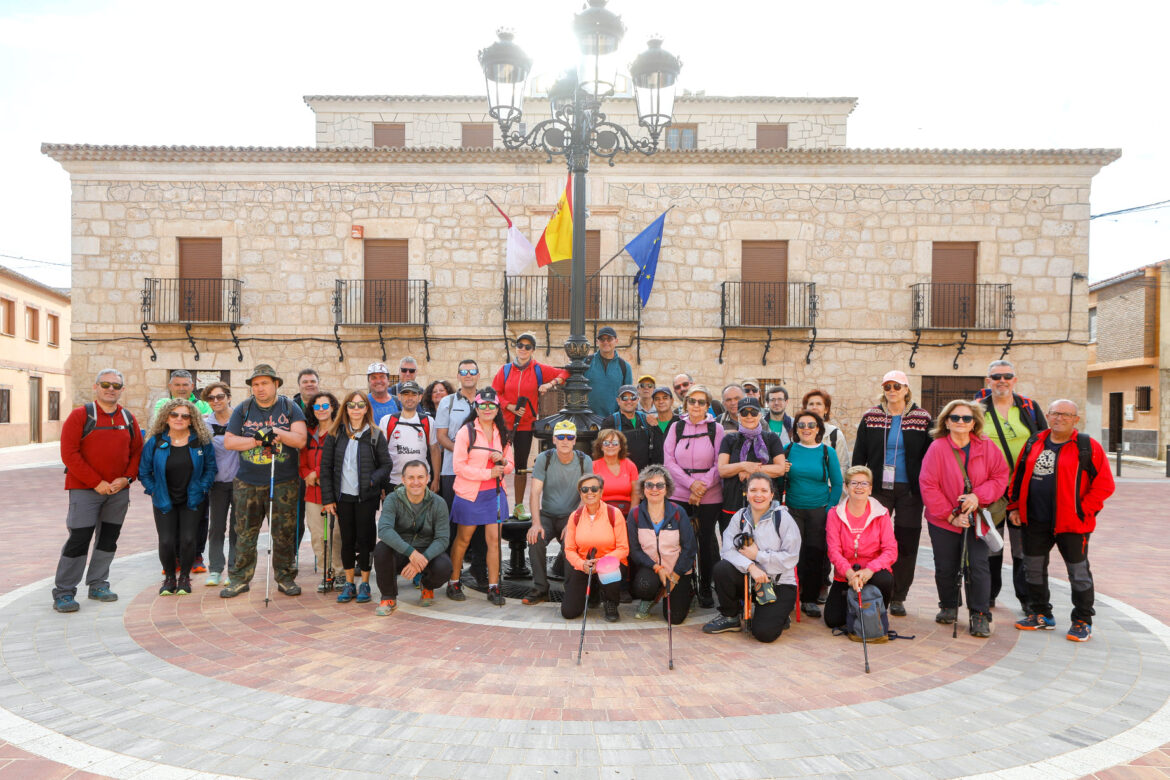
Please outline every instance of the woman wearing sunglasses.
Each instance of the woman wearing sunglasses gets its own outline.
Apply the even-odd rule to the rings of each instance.
[[[929,413],[912,402],[912,395],[906,375],[902,371],[891,370],[882,379],[882,395],[877,405],[866,411],[859,424],[852,455],[852,465],[866,465],[874,475],[874,495],[892,515],[899,556],[893,567],[894,584],[889,605],[889,615],[906,616],[904,602],[913,581],[921,532],[923,511],[919,483],[919,476],[923,458],[930,444],[929,431],[932,419]]]
[[[332,393],[322,391],[308,397],[306,404],[306,414],[315,423],[310,427],[306,445],[299,453],[299,474],[305,484],[305,526],[311,536],[311,545],[319,565],[328,570],[327,575],[339,590],[344,588],[343,571],[340,545],[335,538],[332,547],[331,561],[325,562],[325,523],[329,523],[331,533],[333,524],[332,517],[322,511],[321,488],[321,460],[325,442],[340,413],[340,404]],[[323,582],[317,585],[318,592],[324,592],[327,588]]]
[[[751,474],[762,471],[775,479],[782,477],[787,471],[784,448],[779,436],[763,424],[762,411],[758,398],[746,396],[739,403],[737,418],[737,430],[727,432],[721,444],[718,462],[718,471],[723,480],[722,513],[719,524],[721,534],[733,514],[746,505],[746,480]]]
[[[216,463],[216,476],[208,494],[209,514],[208,539],[209,571],[204,584],[208,586],[226,585],[229,579],[224,573],[225,563],[229,570],[235,564],[236,534],[234,518],[233,482],[239,468],[239,457],[236,452],[228,451],[224,445],[224,437],[232,412],[230,387],[225,382],[212,382],[202,392],[201,397],[211,408],[211,413],[204,416],[204,421],[212,432]],[[226,535],[229,550],[226,562],[223,551]]]
[[[614,507],[625,517],[628,513],[636,497],[634,489],[638,478],[638,470],[633,461],[627,457],[627,439],[622,432],[612,429],[605,429],[599,433],[593,447],[593,471],[602,477],[604,485],[604,492],[602,499],[609,505]]]
[[[622,570],[626,567],[629,554],[629,544],[626,525],[620,512],[601,499],[604,488],[603,478],[596,474],[586,474],[579,479],[577,485],[581,500],[580,506],[570,515],[564,534],[564,548],[566,561],[571,568],[567,569],[561,611],[563,618],[572,619],[583,614],[587,606],[586,592],[589,579],[596,576],[597,562],[608,555],[617,559]],[[621,582],[620,577],[608,583],[595,582],[602,592],[604,619],[608,622],[619,622],[618,606],[620,598]]]
[[[374,423],[371,408],[366,393],[351,390],[347,395],[322,446],[319,481],[323,510],[337,521],[341,539],[341,565],[345,571],[346,582],[337,598],[338,603],[350,602],[367,603],[372,599],[370,585],[371,557],[377,538],[375,518],[383,488],[387,483],[391,467],[386,436]],[[361,577],[361,585],[355,585],[355,568]]]
[[[965,577],[970,635],[982,638],[990,636],[990,589],[989,550],[981,532],[986,530],[979,507],[988,507],[1004,494],[1010,475],[1005,459],[992,440],[983,435],[984,419],[981,405],[976,401],[953,400],[943,408],[931,433],[935,440],[930,446],[923,461],[920,482],[935,563],[935,577],[940,609],[935,619],[937,623],[950,624],[957,620],[959,602],[958,579],[961,567],[966,565],[969,575]]]
[[[811,617],[821,617],[821,611],[815,601],[824,580],[827,548],[826,526],[829,508],[838,504],[842,493],[842,474],[835,450],[824,441],[825,424],[817,414],[806,409],[794,415],[793,427],[797,440],[787,448],[788,467],[784,502],[800,531],[802,542],[798,568],[799,590],[802,612]]]
[[[643,469],[636,482],[635,490],[642,497],[640,503],[631,510],[627,519],[627,532],[630,549],[630,590],[633,597],[640,600],[635,617],[640,620],[647,619],[655,603],[663,598],[662,615],[676,625],[682,624],[688,614],[693,594],[687,583],[677,588],[681,579],[692,573],[697,552],[697,544],[692,524],[682,509],[667,498],[674,490],[673,479],[663,465],[651,465]],[[663,596],[669,591],[669,608]]]
[[[451,519],[458,527],[451,552],[453,577],[446,589],[447,597],[458,602],[466,600],[459,577],[462,570],[463,558],[475,529],[484,526],[487,554],[488,582],[488,601],[501,607],[506,601],[500,589],[500,546],[499,537],[502,522],[509,517],[507,495],[502,486],[502,477],[515,471],[514,454],[496,391],[486,387],[475,396],[474,416],[467,421],[456,435],[453,462],[455,474]]]
[[[185,399],[174,399],[163,405],[154,419],[148,439],[143,448],[139,466],[139,477],[147,495],[151,495],[158,538],[159,555],[165,574],[159,595],[189,595],[192,591],[190,575],[197,549],[197,531],[202,516],[201,507],[216,477],[216,461],[212,434],[194,404]],[[179,563],[178,572],[174,569],[176,559]]]

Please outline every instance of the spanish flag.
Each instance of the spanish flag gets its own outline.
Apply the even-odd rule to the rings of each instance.
[[[572,180],[570,172],[565,190],[558,202],[557,206],[536,247],[537,266],[544,267],[552,263],[572,257],[572,241],[573,237],[571,188]]]

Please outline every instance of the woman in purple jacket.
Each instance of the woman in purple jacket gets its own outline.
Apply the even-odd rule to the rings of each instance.
[[[710,391],[703,385],[691,385],[684,397],[684,417],[669,427],[664,444],[664,464],[675,484],[671,500],[685,508],[696,530],[699,553],[698,603],[703,608],[713,608],[712,572],[719,555],[715,528],[722,518],[722,482],[718,472],[717,460],[725,429],[707,414],[711,401]]]

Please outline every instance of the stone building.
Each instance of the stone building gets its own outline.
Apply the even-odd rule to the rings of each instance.
[[[66,340],[71,331],[69,292],[48,286],[0,265],[0,447],[59,440],[61,423],[70,410],[70,406],[62,406],[76,390],[70,386],[69,367],[70,343]]]
[[[1164,447],[1170,440],[1170,358],[1165,347],[1170,341],[1170,259],[1133,270],[1091,285],[1088,300],[1090,324],[1089,337],[1086,429],[1098,436],[1111,452],[1120,448],[1129,454],[1147,457],[1164,457]]]
[[[794,397],[816,386],[833,393],[836,420],[848,431],[878,394],[878,379],[892,367],[907,371],[915,394],[930,408],[980,387],[988,361],[1007,353],[1023,367],[1021,391],[1039,398],[1084,396],[1090,183],[1094,174],[1120,154],[1115,150],[923,150],[847,148],[845,127],[855,99],[683,96],[658,154],[619,156],[614,167],[596,162],[589,176],[587,268],[598,269],[662,212],[669,209],[655,289],[645,310],[638,309],[628,255],[616,257],[589,286],[588,327],[614,324],[630,362],[663,380],[683,369],[715,388],[744,375],[787,385]],[[226,377],[237,388],[254,362],[272,361],[290,381],[302,366],[316,366],[328,388],[361,387],[370,360],[416,355],[424,378],[454,377],[457,361],[470,355],[492,370],[506,359],[506,339],[528,329],[554,345],[546,361],[562,363],[568,316],[567,262],[505,278],[505,225],[489,197],[536,243],[566,182],[563,159],[503,149],[480,97],[388,96],[312,96],[305,100],[316,116],[316,148],[137,147],[45,144],[43,150],[66,169],[72,181],[75,386],[79,399],[93,370],[114,363],[128,374],[127,402],[140,407],[163,392],[168,370],[181,367]],[[635,128],[633,101],[618,98],[609,106],[611,118]]]

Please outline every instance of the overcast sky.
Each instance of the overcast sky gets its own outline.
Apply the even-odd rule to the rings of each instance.
[[[493,40],[496,26],[512,26],[541,73],[573,63],[570,20],[580,0],[439,0],[435,2],[257,2],[212,0],[191,4],[136,0],[0,0],[0,252],[59,265],[0,258],[1,263],[53,285],[67,285],[70,240],[68,175],[38,150],[42,141],[96,144],[313,145],[313,116],[301,98],[307,94],[481,93],[484,85],[474,54]],[[629,28],[622,50],[630,60],[656,31],[684,62],[680,87],[724,95],[855,96],[860,102],[849,123],[848,144],[854,147],[1005,148],[1120,147],[1124,156],[1095,177],[1091,205],[1094,214],[1170,199],[1164,25],[1150,14],[1156,3],[1071,1],[843,2],[611,0]],[[1092,222],[1091,277],[1096,280],[1170,256],[1170,207]]]

